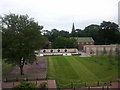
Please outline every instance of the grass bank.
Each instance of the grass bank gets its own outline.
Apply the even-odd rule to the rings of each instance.
[[[77,86],[83,86],[82,83],[84,82],[93,83],[88,85],[92,86],[91,85],[95,86],[98,81],[103,82],[116,81],[116,80],[118,77],[118,61],[116,57],[114,56],[104,56],[88,57],[71,56],[49,56],[47,57],[48,69],[48,78],[51,79],[56,79],[57,81],[57,85],[61,87],[65,87],[61,85],[68,85],[67,87],[69,88],[69,84],[73,83],[77,83],[82,84]],[[85,83],[84,84],[85,86]],[[71,85],[70,86],[71,88]]]

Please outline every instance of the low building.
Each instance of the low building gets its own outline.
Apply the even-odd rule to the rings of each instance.
[[[35,50],[36,56],[64,56],[68,55],[66,56],[77,55],[81,55],[76,48],[71,48],[73,49],[43,49],[36,51]]]
[[[83,50],[83,47],[86,45],[94,45],[94,41],[92,37],[71,37],[77,40],[77,45],[79,50]]]
[[[115,54],[120,53],[120,45],[85,45],[83,51],[84,49],[84,52],[88,53],[86,54],[97,55],[117,55]]]
[[[75,48],[71,49],[42,49],[37,52],[41,53],[78,53],[78,50]]]

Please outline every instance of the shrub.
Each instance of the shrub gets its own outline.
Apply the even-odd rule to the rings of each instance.
[[[36,83],[33,83],[21,82],[22,83],[18,85],[14,87],[13,86],[13,90],[33,90],[38,87],[34,84]]]
[[[47,83],[48,82],[44,82],[40,83],[40,88],[46,88],[47,86],[46,87]]]

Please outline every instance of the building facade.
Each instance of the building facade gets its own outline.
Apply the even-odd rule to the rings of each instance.
[[[120,45],[85,45],[83,51],[84,49],[84,53],[85,52],[92,55],[117,55],[115,54],[120,53]]]
[[[77,43],[77,46],[79,50],[83,50],[83,47],[86,45],[94,45],[94,41],[92,37],[71,37],[75,39],[76,39]]]

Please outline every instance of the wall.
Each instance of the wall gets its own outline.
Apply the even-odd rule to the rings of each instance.
[[[93,55],[115,55],[116,53],[116,48],[120,53],[120,45],[85,45],[83,49],[86,53]]]
[[[77,49],[42,49],[37,52],[41,53],[65,53],[65,50],[67,50],[67,53],[78,53],[78,50]],[[50,51],[53,50],[53,52]],[[57,51],[60,50],[59,52]],[[45,52],[43,51],[45,50]]]

